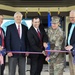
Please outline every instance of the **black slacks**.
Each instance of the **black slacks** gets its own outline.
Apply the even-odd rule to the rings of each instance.
[[[5,63],[5,55],[4,58],[4,64],[0,65],[0,71],[1,71],[0,75],[4,75]]]
[[[35,54],[35,56],[31,57],[31,61],[30,65],[31,65],[30,71],[30,75],[40,75],[43,67],[44,59],[44,55],[40,55],[40,53],[37,58]]]

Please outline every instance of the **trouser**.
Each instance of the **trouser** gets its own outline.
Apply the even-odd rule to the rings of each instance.
[[[23,56],[19,57],[9,57],[8,59],[9,65],[8,63],[9,67],[9,75],[15,75],[16,69],[17,64],[18,65],[18,69],[19,75],[26,75],[25,72],[25,60],[26,62],[25,57],[21,57]]]
[[[39,55],[36,59],[36,57],[31,58],[31,64],[30,62],[31,67],[30,71],[30,75],[40,75],[43,67],[44,60],[44,56],[43,55]]]
[[[1,64],[3,65],[0,65],[0,75],[4,75],[4,70],[5,64]]]
[[[0,75],[4,75],[5,63],[5,56],[3,57],[4,59],[4,64],[0,65]]]
[[[73,57],[70,51],[69,53],[69,65],[70,71],[70,75],[75,75],[75,64],[73,64]]]
[[[63,75],[64,63],[56,64],[57,63],[52,64],[54,63],[50,64],[49,65],[49,75]]]

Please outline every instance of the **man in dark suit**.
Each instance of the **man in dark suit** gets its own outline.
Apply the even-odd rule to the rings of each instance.
[[[41,71],[42,71],[44,59],[44,55],[46,55],[44,50],[46,49],[43,49],[47,47],[48,38],[46,34],[42,25],[40,25],[40,18],[38,17],[34,17],[32,20],[32,25],[29,30],[28,33],[28,39],[30,46],[30,52],[40,52],[43,54],[32,54],[30,55],[31,61],[30,63],[31,67],[30,71],[30,75],[40,75]]]
[[[0,75],[4,75],[5,62],[5,55],[3,54],[3,50],[5,47],[5,35],[4,31],[1,26],[3,22],[3,17],[4,19],[3,15],[0,15],[0,55],[1,59],[0,60],[4,60],[3,61],[3,63],[0,62],[0,68],[1,66]],[[4,59],[2,59],[2,58],[3,58]]]
[[[70,19],[70,22],[68,28],[68,33],[67,46],[65,48],[66,50],[73,51],[73,50],[75,47],[75,10],[72,10],[69,15]],[[73,57],[71,53],[69,53],[69,61],[70,69],[70,73],[71,75],[75,75],[75,64],[73,62]]]
[[[6,36],[6,46],[8,53],[7,52],[8,57],[9,67],[9,75],[15,75],[16,67],[17,63],[19,68],[19,69],[18,73],[19,71],[19,75],[25,75],[25,60],[26,62],[25,58],[25,54],[20,54],[22,53],[16,54],[17,53],[12,53],[12,51],[17,51],[15,52],[21,51],[19,52],[27,51],[27,47],[28,43],[27,38],[27,33],[28,29],[25,25],[21,24],[22,16],[23,15],[19,12],[16,12],[14,15],[14,17],[15,23],[10,25],[10,26],[7,27]]]

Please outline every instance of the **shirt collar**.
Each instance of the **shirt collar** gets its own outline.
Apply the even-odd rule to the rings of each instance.
[[[17,28],[18,29],[18,24],[17,23],[15,23]],[[19,24],[20,25],[21,27],[21,24]]]
[[[41,30],[38,28],[34,28],[36,27],[33,28],[36,30],[37,33],[37,29],[38,29],[39,32]]]
[[[75,26],[75,23],[71,24]]]

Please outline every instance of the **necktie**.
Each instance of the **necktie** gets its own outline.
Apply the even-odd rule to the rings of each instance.
[[[18,25],[18,32],[20,38],[20,25]]]
[[[68,38],[68,45],[70,45],[70,40],[75,26],[75,24],[72,24],[70,31]]]
[[[41,34],[39,29],[37,29],[37,33],[40,40],[40,44],[41,50],[43,48],[42,43],[42,39]]]
[[[41,35],[39,29],[37,29],[37,33],[40,40],[41,40]]]

